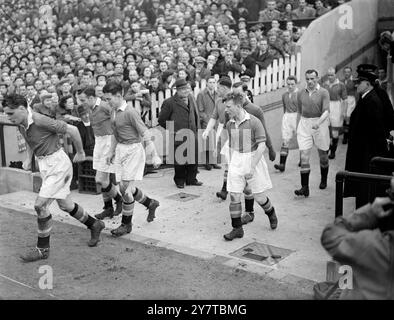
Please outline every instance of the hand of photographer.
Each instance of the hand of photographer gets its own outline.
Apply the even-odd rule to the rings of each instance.
[[[391,206],[390,207],[387,211],[387,208],[386,211],[383,207],[387,205],[392,204],[392,200],[391,199],[387,197],[383,198],[381,197],[377,197],[371,205],[371,210],[374,215],[379,219],[387,216],[391,214],[393,210]]]

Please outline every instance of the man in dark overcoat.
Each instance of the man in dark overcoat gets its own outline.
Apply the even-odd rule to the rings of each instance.
[[[370,173],[369,167],[371,158],[378,156],[386,157],[388,153],[386,137],[387,139],[389,132],[385,117],[385,106],[374,87],[377,76],[375,73],[368,71],[359,71],[356,81],[359,99],[350,119],[349,134],[350,139],[347,152],[345,170],[355,172],[366,173]],[[356,208],[363,206],[369,202],[368,193],[368,184],[345,181],[344,197],[356,197]]]
[[[158,121],[161,126],[169,131],[170,135],[170,157],[173,156],[174,170],[175,170],[174,181],[178,188],[184,188],[185,184],[190,185],[201,186],[203,183],[197,180],[198,150],[197,132],[200,127],[200,121],[196,101],[191,93],[190,86],[185,79],[179,79],[174,83],[177,91],[175,95],[165,100],[162,105]]]

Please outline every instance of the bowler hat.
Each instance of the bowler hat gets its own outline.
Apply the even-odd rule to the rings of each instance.
[[[184,79],[177,79],[174,85],[174,87],[178,89],[188,85],[187,81]]]

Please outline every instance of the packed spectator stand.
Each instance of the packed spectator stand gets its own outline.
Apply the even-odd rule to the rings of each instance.
[[[89,123],[87,112],[78,102],[78,90],[87,86],[94,86],[98,97],[103,97],[102,88],[108,81],[118,81],[122,83],[125,98],[138,108],[145,123],[151,127],[157,125],[155,121],[162,101],[173,93],[173,86],[177,78],[186,78],[195,94],[205,86],[205,81],[212,76],[218,77],[225,74],[244,80],[252,90],[251,82],[267,69],[269,73],[281,63],[288,66],[289,72],[295,68],[295,45],[307,25],[313,20],[345,1],[310,1],[300,0],[282,1],[226,0],[219,2],[196,0],[128,0],[88,0],[84,1],[70,0],[32,0],[24,1],[6,0],[0,2],[0,77],[0,107],[5,94],[17,93],[25,96],[30,107],[39,112],[80,126],[82,122]],[[88,135],[86,148],[93,143]],[[254,94],[262,93],[258,87]]]

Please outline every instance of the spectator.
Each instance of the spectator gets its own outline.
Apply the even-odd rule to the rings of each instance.
[[[175,84],[177,91],[174,96],[165,100],[162,106],[159,117],[159,123],[163,128],[168,129],[167,125],[170,120],[173,124],[173,130],[172,135],[176,134],[180,129],[186,128],[196,133],[200,125],[197,107],[189,97],[189,90],[187,82],[183,79],[178,79]],[[203,183],[197,180],[197,155],[196,150],[186,150],[188,159],[190,159],[189,153],[194,154],[194,159],[189,160],[186,164],[180,164],[179,159],[175,156],[177,148],[183,144],[183,141],[176,141],[174,135],[174,167],[175,171],[174,182],[178,188],[184,188],[185,184],[190,185],[201,186]],[[198,137],[195,133],[193,138]]]
[[[250,55],[251,51],[250,52],[251,49],[249,45],[245,44],[241,46],[241,57],[239,61],[240,64],[242,69],[240,76],[245,75],[249,75],[250,77],[254,77],[255,75],[255,70],[256,62],[254,58]]]
[[[281,13],[281,20],[284,20],[291,21],[298,18],[297,17],[296,13],[294,13],[294,8],[292,4],[293,3],[286,3],[285,7],[284,8],[284,12]]]
[[[204,66],[206,62],[206,59],[200,56],[199,56],[195,58],[195,68],[192,72],[192,78],[196,80],[197,81],[201,81],[202,79],[209,80],[207,79],[211,76],[211,72]]]
[[[276,9],[276,1],[272,0],[268,0],[267,4],[267,8],[259,12],[259,17],[258,21],[263,22],[269,22],[273,20],[279,20],[281,17],[281,12],[277,10]]]
[[[299,7],[293,11],[294,15],[295,15],[296,19],[303,19],[314,18],[316,15],[316,10],[308,6],[307,5],[306,0],[299,0]]]
[[[324,6],[322,0],[317,0],[315,1],[316,17],[319,17],[323,15],[329,11],[329,9]]]
[[[251,56],[255,60],[257,65],[258,65],[260,70],[265,69],[271,64],[274,59],[274,57],[269,53],[268,48],[269,48],[267,39],[262,39],[259,44],[258,51],[253,53]]]

